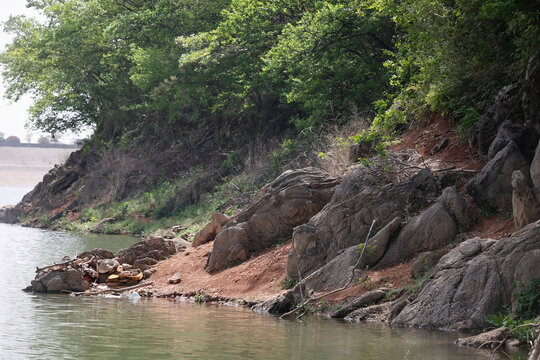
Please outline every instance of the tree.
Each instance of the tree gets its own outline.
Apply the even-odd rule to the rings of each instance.
[[[21,143],[21,142],[19,138],[15,136],[10,136],[6,138],[5,143],[11,145],[17,145]]]

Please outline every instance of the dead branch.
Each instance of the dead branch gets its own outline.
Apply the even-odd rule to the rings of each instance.
[[[354,279],[356,269],[359,265],[368,242],[370,238],[370,235],[374,225],[377,221],[377,219],[374,219],[370,227],[363,247],[359,257],[356,263],[351,271],[351,275],[349,279],[345,285],[340,288],[331,291],[320,295],[315,297],[310,297],[299,306],[292,310],[288,312],[281,315],[280,318],[281,319],[295,313],[301,309],[305,310],[305,306],[314,301],[316,301],[333,294],[344,290],[351,284]],[[302,314],[297,317],[297,319],[305,315],[308,311],[304,311]]]
[[[92,296],[99,295],[107,293],[119,293],[131,290],[150,285],[154,284],[153,283],[152,281],[148,282],[142,283],[135,285],[118,289],[107,289],[96,292],[90,292],[86,291],[82,292],[74,292],[64,291],[76,296]]]
[[[56,263],[52,265],[48,266],[42,268],[36,267],[36,273],[38,273],[51,268],[58,266],[66,266],[72,264],[77,261],[82,259],[76,258],[75,258],[68,261],[60,263]],[[95,257],[93,255],[90,259],[84,262],[80,263],[81,266],[89,263],[94,260]]]

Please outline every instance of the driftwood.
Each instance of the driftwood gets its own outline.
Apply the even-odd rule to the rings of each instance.
[[[45,270],[58,266],[65,266],[70,265],[80,260],[84,260],[85,259],[75,258],[74,259],[66,261],[67,262],[58,263],[48,266],[42,268],[36,267],[36,273],[39,273]],[[93,256],[88,260],[80,263],[79,266],[85,265],[91,262],[95,259],[95,256]]]
[[[72,294],[70,295],[79,296],[90,296],[99,295],[107,293],[119,293],[131,290],[150,285],[154,284],[151,280],[150,282],[141,283],[136,285],[131,286],[117,289],[107,289],[95,292],[89,291],[79,292],[75,292],[63,291],[66,292]]]

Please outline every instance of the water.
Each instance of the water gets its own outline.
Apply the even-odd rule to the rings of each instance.
[[[0,359],[267,359],[347,359],[441,359],[489,359],[490,353],[485,351],[476,353],[473,349],[456,347],[453,342],[458,335],[439,332],[414,329],[391,329],[380,324],[358,324],[313,317],[301,322],[279,320],[275,317],[255,314],[248,310],[240,308],[190,304],[156,299],[75,298],[63,295],[33,295],[19,291],[33,279],[35,267],[51,264],[66,255],[72,256],[81,251],[97,247],[104,247],[115,251],[132,243],[137,239],[127,237],[85,236],[40,230],[0,224]],[[0,201],[5,202],[8,191],[15,200],[26,190],[22,188],[17,196],[13,189],[0,188]],[[526,359],[526,353],[512,354],[512,359]]]

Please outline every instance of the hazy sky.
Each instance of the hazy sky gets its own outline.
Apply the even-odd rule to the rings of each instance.
[[[29,131],[24,127],[28,117],[27,110],[31,103],[31,98],[25,97],[18,102],[14,103],[4,98],[4,89],[3,80],[0,73],[0,132],[4,133],[6,137],[12,135],[18,136],[22,142],[27,142],[26,135]],[[39,15],[35,10],[26,8],[26,0],[0,0],[0,20],[2,23],[9,19],[10,15],[25,15],[34,17]],[[0,50],[4,50],[5,45],[10,42],[11,36],[3,32],[3,26],[0,35]],[[77,137],[69,134],[59,139],[64,142],[68,142]],[[40,135],[35,133],[31,141],[36,142]]]
[[[16,104],[4,98],[4,91],[3,80],[0,75],[2,82],[0,86],[0,92],[1,96],[0,103],[0,132],[3,132],[6,136],[13,135],[17,136],[24,142],[26,142],[25,136],[28,131],[23,127],[28,117],[27,110],[31,102],[29,98],[23,99]],[[10,15],[17,15],[21,14],[32,15],[36,14],[31,10],[26,8],[26,0],[11,0],[0,2],[0,20],[2,23],[9,19]],[[3,26],[0,35],[0,48],[3,52],[5,45],[9,42],[11,37],[7,34],[3,32]]]

